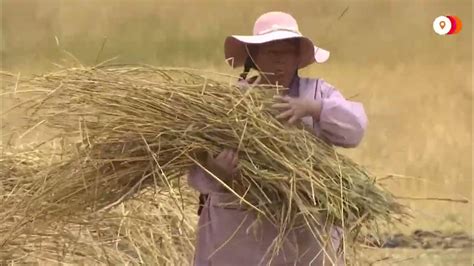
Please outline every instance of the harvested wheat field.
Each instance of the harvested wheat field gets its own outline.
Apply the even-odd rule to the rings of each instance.
[[[190,265],[194,250],[198,196],[186,183],[184,176],[190,165],[200,162],[200,153],[238,147],[244,180],[226,187],[239,197],[244,205],[270,220],[285,230],[302,223],[314,225],[313,215],[323,213],[332,221],[345,227],[347,260],[350,265],[467,265],[473,264],[472,146],[472,1],[454,1],[305,1],[173,1],[169,0],[127,1],[3,0],[1,14],[1,122],[2,134],[0,166],[0,265],[47,265]],[[252,88],[246,91],[237,90],[234,85],[240,70],[230,70],[223,59],[222,43],[228,34],[250,34],[256,16],[270,10],[288,11],[297,18],[303,33],[331,52],[331,59],[325,65],[315,65],[302,70],[300,76],[321,77],[333,84],[347,96],[364,104],[369,120],[369,127],[360,146],[355,149],[332,148],[317,140],[300,125],[290,128],[279,123],[267,107],[282,88]],[[464,23],[460,34],[445,37],[434,34],[432,24],[435,16],[457,15]]]

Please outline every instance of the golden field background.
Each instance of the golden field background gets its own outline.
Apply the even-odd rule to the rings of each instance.
[[[193,67],[237,74],[225,65],[223,54],[223,41],[228,34],[250,34],[255,20],[261,13],[272,10],[288,11],[297,18],[302,32],[333,54],[327,64],[312,66],[302,71],[303,76],[322,77],[337,87],[347,96],[357,95],[354,99],[364,103],[369,119],[369,127],[363,143],[357,149],[342,151],[381,176],[396,174],[405,177],[390,179],[386,183],[396,195],[422,198],[429,197],[469,199],[469,204],[420,200],[404,201],[413,208],[415,219],[409,227],[400,230],[424,229],[461,230],[473,233],[472,170],[472,2],[468,0],[369,1],[365,0],[344,1],[336,0],[301,1],[167,0],[1,0],[1,54],[3,70],[24,75],[54,70],[54,63],[60,63],[65,54],[61,50],[66,50],[75,55],[82,63],[89,65],[117,56],[116,63],[144,63],[156,65]],[[463,22],[462,32],[455,36],[437,36],[432,29],[432,22],[437,15],[457,15]],[[4,120],[4,135],[13,124],[14,120]],[[350,8],[341,19],[337,19],[346,6]],[[7,105],[8,99],[3,98],[2,107]]]

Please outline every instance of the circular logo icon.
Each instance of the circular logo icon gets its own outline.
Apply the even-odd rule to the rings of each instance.
[[[436,18],[433,23],[433,28],[436,33],[440,35],[444,35],[448,34],[451,30],[453,25],[452,24],[450,19],[446,16],[440,16]]]

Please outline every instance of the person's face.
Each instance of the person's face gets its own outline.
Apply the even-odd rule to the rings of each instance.
[[[255,63],[260,69],[262,73],[266,77],[262,77],[262,82],[275,85],[276,83],[288,88],[298,68],[299,50],[299,44],[298,40],[292,39],[290,40],[286,40],[276,41],[259,45],[254,56]]]

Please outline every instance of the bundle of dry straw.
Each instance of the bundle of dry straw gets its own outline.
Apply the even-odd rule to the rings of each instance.
[[[348,229],[371,229],[381,222],[390,222],[404,213],[403,207],[395,201],[391,194],[376,184],[374,177],[350,159],[341,155],[302,126],[287,127],[275,119],[270,107],[273,97],[282,88],[266,87],[254,87],[243,90],[234,85],[234,80],[224,82],[210,79],[204,74],[190,70],[157,68],[146,66],[108,66],[66,69],[34,78],[17,86],[17,92],[34,94],[24,105],[29,111],[31,129],[41,125],[59,130],[61,137],[80,138],[81,142],[69,158],[50,167],[38,183],[33,185],[31,196],[16,208],[28,209],[32,217],[64,217],[112,207],[147,185],[168,189],[176,202],[180,194],[175,188],[182,184],[182,177],[193,164],[202,165],[198,155],[207,152],[215,154],[226,148],[238,150],[241,178],[231,184],[220,182],[240,199],[241,203],[280,226],[282,233],[300,223],[317,224],[321,216]]]
[[[10,234],[20,221],[29,218],[27,213],[17,210],[11,215],[12,207],[29,197],[29,192],[45,167],[60,158],[48,151],[36,149],[32,147],[2,147],[1,172],[4,178],[0,179],[1,196],[0,201],[0,239],[9,240],[2,243],[0,250],[0,262],[10,264],[48,264],[55,263],[77,265],[111,265],[121,264],[126,265],[189,265],[194,252],[194,242],[196,217],[194,208],[184,208],[184,206],[195,206],[195,194],[192,190],[183,188],[178,206],[168,192],[155,193],[150,189],[139,192],[135,197],[116,206],[108,211],[85,214],[79,217],[70,217],[64,221],[50,220],[30,223],[12,238]]]
[[[43,155],[40,150],[36,150],[28,146],[18,147],[14,150],[10,149],[5,149],[4,146],[0,146],[0,176],[2,177],[0,180],[2,186],[0,186],[0,196],[2,200],[9,197],[9,193],[13,193],[20,189],[25,189],[25,186],[31,183],[31,179],[30,178],[35,176],[41,168],[38,166],[42,166],[47,161],[40,156]]]

